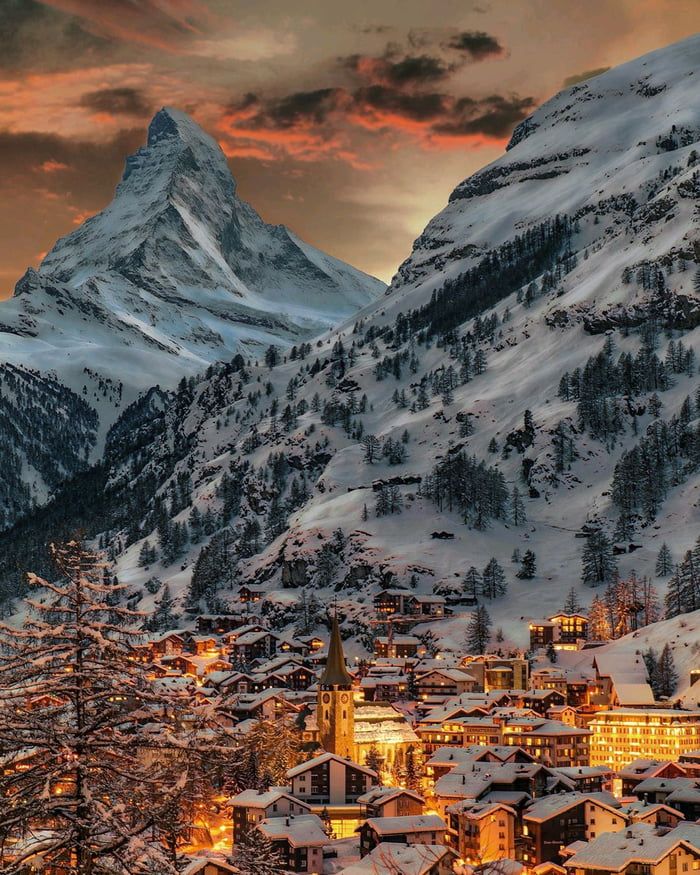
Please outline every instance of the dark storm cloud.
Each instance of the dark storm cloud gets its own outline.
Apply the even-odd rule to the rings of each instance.
[[[115,115],[123,115],[146,116],[152,113],[153,105],[142,90],[129,87],[122,87],[118,88],[106,88],[88,92],[81,97],[79,105],[92,111],[109,113]]]
[[[378,84],[358,89],[353,96],[353,106],[354,110],[371,109],[391,113],[408,120],[425,122],[438,118],[445,113],[449,99],[446,95],[438,93],[422,93],[410,94]]]
[[[479,134],[495,138],[503,138],[511,133],[515,125],[526,117],[537,104],[533,98],[521,98],[516,96],[506,97],[499,95],[493,95],[487,98],[476,101],[470,98],[462,98],[456,102],[451,118],[442,121],[435,126],[436,133],[458,136]]]
[[[0,164],[3,168],[0,189],[8,190],[18,185],[24,187],[41,186],[43,191],[58,190],[70,193],[78,209],[101,204],[113,193],[115,182],[120,176],[125,157],[143,143],[144,133],[142,129],[125,129],[120,131],[108,142],[99,144],[61,137],[53,134],[0,132]]]
[[[494,36],[483,31],[465,31],[458,34],[451,39],[447,45],[449,48],[469,55],[472,60],[483,60],[488,57],[502,54],[504,50],[502,46]]]
[[[0,68],[8,70],[44,70],[65,69],[81,64],[85,57],[94,57],[99,50],[102,62],[109,47],[109,41],[87,32],[75,17],[68,16],[34,0],[0,0]]]
[[[575,74],[566,78],[563,83],[563,87],[567,88],[607,72],[610,69],[609,65]]]
[[[320,124],[324,122],[330,113],[336,110],[343,95],[342,89],[334,88],[324,88],[310,91],[304,91],[293,93],[269,104],[267,108],[267,115],[274,123],[281,127],[289,127],[299,123],[307,124],[310,122]]]
[[[408,56],[399,61],[387,65],[386,73],[389,80],[397,84],[432,82],[446,78],[453,70],[440,58],[423,54],[416,56]]]

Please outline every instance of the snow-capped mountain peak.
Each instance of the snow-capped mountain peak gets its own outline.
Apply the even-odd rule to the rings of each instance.
[[[302,242],[284,226],[266,224],[249,204],[239,198],[225,157],[218,144],[182,111],[164,107],[151,120],[146,145],[128,158],[112,203],[55,244],[36,271],[30,269],[17,284],[14,299],[0,307],[0,359],[56,371],[71,386],[80,389],[84,383],[83,368],[112,375],[129,346],[128,364],[118,369],[128,397],[157,382],[169,386],[183,375],[199,372],[213,361],[230,359],[236,351],[256,356],[270,343],[289,346],[324,331],[382,294],[384,284]]]

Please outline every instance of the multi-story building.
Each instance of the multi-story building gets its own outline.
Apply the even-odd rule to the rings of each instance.
[[[460,858],[470,865],[480,865],[504,859],[515,859],[515,838],[518,821],[518,812],[513,808],[503,803],[487,802],[474,802],[470,800],[464,800],[447,807],[446,811],[450,843],[458,853]]]
[[[564,864],[570,875],[603,875],[607,873],[618,873],[622,875],[679,875],[698,871],[700,867],[700,825],[683,823],[671,830],[644,823],[635,823],[623,831],[600,834],[592,841],[579,848]]]
[[[628,824],[626,815],[613,804],[615,798],[610,796],[608,802],[599,796],[594,797],[574,792],[544,796],[533,801],[522,814],[522,835],[518,856],[529,868],[546,862],[562,863],[561,849],[574,842],[591,840],[605,832],[616,832]]]
[[[324,822],[316,815],[301,815],[303,816],[275,817],[262,821],[257,828],[269,839],[274,850],[280,854],[283,870],[299,873],[320,873],[323,868],[323,847],[329,840],[324,830]]]
[[[587,640],[588,636],[588,619],[584,614],[574,613],[570,614],[562,612],[540,620],[534,620],[529,623],[530,643],[530,650],[536,650],[551,645],[556,649],[577,649],[580,642]]]
[[[360,854],[362,858],[369,853],[381,842],[402,843],[409,845],[421,844],[428,845],[446,844],[446,824],[440,816],[433,814],[426,815],[393,817],[370,818],[360,827]]]
[[[311,808],[309,804],[295,798],[288,793],[278,788],[272,788],[266,791],[260,791],[253,789],[248,789],[239,793],[231,799],[233,827],[233,839],[234,845],[240,843],[248,832],[264,820],[274,817],[298,816],[311,813]]]
[[[648,759],[677,761],[684,752],[697,749],[700,745],[700,711],[684,711],[673,709],[644,709],[618,708],[599,712],[588,725],[593,734],[591,740],[591,765],[605,765],[618,772],[633,761],[642,758]]]

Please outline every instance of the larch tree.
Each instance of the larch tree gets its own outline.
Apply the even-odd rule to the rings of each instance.
[[[27,599],[27,618],[21,628],[0,625],[0,746],[6,766],[0,774],[0,873],[24,872],[30,860],[41,859],[42,866],[64,866],[77,875],[122,875],[157,871],[164,874],[174,872],[160,842],[151,841],[154,818],[148,798],[157,777],[146,765],[145,751],[152,743],[142,730],[137,711],[148,706],[152,696],[143,665],[129,659],[129,643],[138,614],[112,603],[119,584],[107,583],[99,558],[74,541],[50,548],[58,576],[54,582],[29,574],[28,583],[38,596]]]

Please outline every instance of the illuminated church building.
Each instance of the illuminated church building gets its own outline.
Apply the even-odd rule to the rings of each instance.
[[[388,703],[355,701],[353,690],[353,680],[346,667],[338,621],[333,618],[326,666],[319,682],[315,725],[312,717],[307,723],[305,740],[318,742],[325,751],[350,759],[364,765],[368,754],[373,748],[382,760],[385,771],[389,772],[395,766],[402,767],[408,748],[420,749],[420,740],[403,715]]]
[[[327,660],[325,669],[320,679],[317,709],[317,723],[320,743],[324,750],[350,759],[354,758],[354,705],[352,687],[352,678],[346,669],[338,621],[334,616]]]

